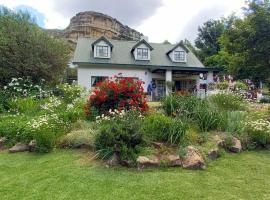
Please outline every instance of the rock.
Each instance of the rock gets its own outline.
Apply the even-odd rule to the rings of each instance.
[[[120,158],[119,153],[114,153],[107,162],[107,165],[111,166],[115,166],[119,165],[120,161]]]
[[[21,143],[17,143],[16,145],[9,149],[9,152],[11,153],[22,152],[30,150],[29,149],[28,145]]]
[[[159,167],[160,163],[158,158],[155,157],[151,159],[147,157],[143,156],[139,156],[137,159],[138,169],[142,169],[150,167]]]
[[[4,146],[7,139],[5,137],[1,137],[3,138],[0,138],[0,149],[4,149]]]
[[[228,146],[228,150],[234,153],[238,153],[242,150],[241,141],[235,137],[232,137],[232,141],[233,145],[229,147]]]
[[[213,138],[217,146],[223,148],[225,147],[225,140],[220,137],[219,135],[215,135],[214,138]]]
[[[168,155],[168,157],[166,159],[168,163],[168,166],[173,167],[178,166],[182,166],[182,162],[179,156],[177,155]]]
[[[29,149],[30,152],[34,152],[36,148],[37,144],[36,140],[33,140],[31,141],[30,142],[28,145]]]
[[[210,159],[215,160],[220,156],[218,148],[214,148],[216,149],[211,149],[208,153],[209,158],[212,158]]]
[[[135,30],[123,24],[116,19],[104,14],[98,12],[90,11],[86,11],[84,12],[80,12],[70,19],[70,23],[67,28],[63,30],[55,29],[49,29],[45,30],[56,37],[60,37],[65,39],[68,41],[76,44],[79,37],[94,38],[98,38],[102,36],[109,38],[123,40],[140,40],[142,35],[142,34]]]
[[[183,168],[190,169],[205,169],[206,167],[205,162],[202,155],[201,154],[197,149],[191,146],[188,146],[186,149],[186,154],[183,159],[182,162]]]

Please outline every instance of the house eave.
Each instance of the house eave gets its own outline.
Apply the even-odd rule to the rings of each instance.
[[[73,62],[74,65],[79,65],[83,67],[97,67],[95,66],[104,67],[109,67],[107,66],[118,68],[116,67],[132,68],[147,69],[152,72],[154,72],[158,70],[164,70],[181,71],[185,71],[204,72],[210,72],[208,71],[219,72],[223,70],[220,68],[202,67],[196,67],[188,66],[190,67],[182,66],[161,66],[153,65],[145,64],[147,65],[133,64],[129,64],[111,63],[99,63],[81,62]]]

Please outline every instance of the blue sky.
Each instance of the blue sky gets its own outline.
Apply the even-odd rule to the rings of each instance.
[[[63,29],[67,27],[72,16],[79,12],[92,10],[104,13],[116,18],[121,22],[141,32],[148,37],[150,42],[163,42],[164,40],[168,40],[173,43],[186,38],[192,41],[196,38],[198,27],[206,21],[210,19],[217,19],[228,16],[233,12],[240,16],[242,12],[242,9],[245,5],[245,0],[161,0],[83,0],[11,0],[0,0],[0,4],[15,10],[19,9],[27,10],[34,15],[38,24],[42,27],[51,29],[56,28]]]

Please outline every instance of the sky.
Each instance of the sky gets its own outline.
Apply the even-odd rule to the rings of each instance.
[[[37,23],[43,28],[54,29],[54,28],[63,29],[67,27],[72,16],[79,12],[86,11],[97,11],[111,16],[117,19],[124,24],[139,31],[149,38],[149,42],[162,42],[165,40],[174,43],[184,39],[188,39],[192,42],[194,41],[198,33],[198,26],[200,26],[206,21],[210,19],[217,19],[228,16],[234,12],[237,15],[241,16],[243,7],[245,6],[245,0],[135,0],[52,0],[0,0],[0,4],[14,10],[27,10],[35,18]]]

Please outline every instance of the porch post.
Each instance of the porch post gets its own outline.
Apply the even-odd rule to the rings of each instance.
[[[172,84],[172,71],[170,70],[166,70],[165,79],[166,91],[166,95],[169,95],[171,93],[172,89],[171,82]]]

